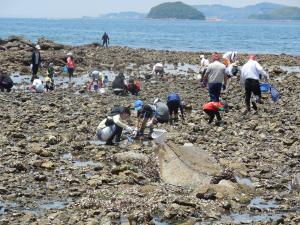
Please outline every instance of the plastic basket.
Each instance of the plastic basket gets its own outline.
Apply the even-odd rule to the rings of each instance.
[[[261,85],[260,83],[260,88],[261,92],[266,93],[270,91],[270,84],[268,83],[262,83]]]
[[[167,131],[162,129],[154,129],[152,135],[150,136],[154,139],[155,143],[159,144],[163,144],[165,142]]]

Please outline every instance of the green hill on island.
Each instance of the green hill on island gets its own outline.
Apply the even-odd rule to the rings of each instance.
[[[181,2],[168,2],[156,6],[152,8],[147,16],[147,18],[160,19],[182,19],[201,20],[205,20],[205,16],[199,11],[191,6],[188,5]]]
[[[277,9],[272,11],[272,12],[264,14],[260,14],[252,15],[248,18],[250,19],[254,19],[273,20],[300,20],[300,8],[296,7],[284,7]]]

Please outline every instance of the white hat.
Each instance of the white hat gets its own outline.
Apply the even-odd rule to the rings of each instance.
[[[154,104],[155,104],[161,101],[159,98],[157,98],[154,100]]]
[[[95,70],[92,72],[92,75],[99,75],[99,71]]]
[[[35,48],[39,50],[41,49],[40,45],[36,45]]]
[[[72,56],[72,53],[70,51],[68,54],[67,52],[67,56]]]
[[[205,57],[204,55],[200,55],[201,60],[202,58],[206,58]]]

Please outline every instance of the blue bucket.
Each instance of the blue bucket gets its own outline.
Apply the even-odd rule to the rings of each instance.
[[[270,91],[270,84],[268,83],[262,83],[261,85],[260,83],[260,88],[261,92],[265,93]]]

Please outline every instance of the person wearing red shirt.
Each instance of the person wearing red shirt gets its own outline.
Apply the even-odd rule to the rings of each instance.
[[[69,76],[69,80],[71,83],[71,78],[73,77],[74,69],[75,66],[73,57],[72,53],[68,53],[67,56],[67,68]]]
[[[135,81],[132,77],[131,79],[130,77],[129,82],[127,86],[127,90],[133,95],[139,96],[138,95],[138,94],[141,89],[141,83],[137,81]]]
[[[211,102],[204,104],[203,109],[203,111],[209,116],[209,120],[208,123],[211,124],[216,116],[218,121],[217,121],[216,125],[220,125],[223,124],[221,116],[219,112],[220,111],[225,111],[227,114],[228,110],[229,112],[228,105],[225,101],[225,103],[219,102]]]

